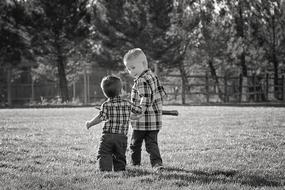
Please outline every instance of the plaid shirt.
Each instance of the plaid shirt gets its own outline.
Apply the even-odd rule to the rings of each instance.
[[[132,128],[135,130],[144,130],[142,131],[151,130],[160,130],[162,126],[162,102],[163,98],[166,94],[163,88],[160,84],[157,76],[150,70],[146,70],[135,80],[132,88],[131,97],[132,102],[136,105],[146,106],[146,110],[142,117],[139,120],[131,121]]]
[[[101,106],[100,113],[99,111],[99,116],[101,120],[105,121],[103,128],[103,132],[109,133],[122,134],[127,135],[129,126],[130,115],[131,113],[132,112],[136,114],[141,114],[142,110],[143,109],[139,106],[135,106],[134,104],[127,100],[125,100],[120,97],[116,97],[114,98],[110,98],[104,102]]]

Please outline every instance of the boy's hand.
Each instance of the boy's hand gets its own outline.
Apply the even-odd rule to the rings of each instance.
[[[140,119],[143,115],[144,114],[131,114],[130,117],[131,120],[136,120]]]
[[[128,93],[122,89],[121,94],[122,97],[126,99],[130,99],[130,93]]]
[[[86,128],[88,129],[92,126],[90,121],[87,121],[85,124]]]

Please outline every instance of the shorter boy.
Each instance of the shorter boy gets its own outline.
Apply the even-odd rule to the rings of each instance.
[[[86,122],[87,129],[104,121],[103,132],[101,137],[100,142],[97,158],[99,165],[99,171],[112,171],[112,167],[116,171],[124,171],[126,167],[126,160],[127,138],[129,123],[131,112],[134,114],[141,114],[142,110],[140,106],[136,106],[129,101],[125,100],[120,97],[122,86],[120,78],[110,75],[103,78],[101,82],[101,87],[104,94],[107,99],[101,106],[99,114],[91,120]]]

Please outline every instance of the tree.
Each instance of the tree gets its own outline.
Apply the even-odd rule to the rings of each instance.
[[[87,0],[55,0],[51,1],[47,0],[33,0],[33,7],[34,5],[33,17],[35,33],[33,40],[33,45],[38,56],[46,64],[50,64],[57,69],[57,72],[62,102],[65,102],[69,100],[66,72],[68,57],[78,45],[85,41],[89,34],[91,16],[88,9],[89,1]]]
[[[283,49],[282,54],[283,54],[282,61],[284,66],[285,64],[285,50],[284,52],[285,46],[285,0],[281,0],[280,5],[280,10],[281,14],[280,21],[280,25],[281,27],[279,31],[278,29],[278,33],[277,35],[279,40],[278,43],[279,44],[281,49]]]
[[[30,45],[31,42],[30,27],[31,18],[27,4],[25,1],[19,0],[7,1],[5,0],[0,2],[0,39],[1,43],[0,50],[0,66],[5,69],[5,74],[7,74],[7,85],[5,90],[1,88],[1,96],[7,96],[8,101],[8,105],[12,105],[11,96],[11,88],[12,72],[12,68],[18,68],[23,65],[24,62],[34,62],[33,52]],[[27,68],[30,65],[26,64]]]
[[[170,14],[172,10],[173,3],[172,0],[167,0],[162,3],[158,0],[138,1],[132,1],[120,0],[116,1],[106,0],[98,0],[94,6],[94,25],[96,28],[97,34],[95,40],[99,40],[99,50],[96,56],[96,60],[99,60],[99,64],[111,68],[122,68],[122,57],[128,49],[136,47],[142,48],[146,53],[150,63],[157,63],[165,52],[167,48],[168,44],[165,38],[169,27],[170,27]]]
[[[265,70],[269,68],[268,63],[273,63],[275,70],[275,79],[278,80],[277,71],[278,62],[276,58],[276,53],[277,49],[276,42],[276,29],[278,21],[277,22],[276,5],[277,5],[276,1],[250,1],[246,0],[232,1],[225,0],[227,1],[219,1],[227,5],[224,9],[226,14],[232,15],[232,24],[228,28],[230,34],[228,42],[228,55],[229,60],[240,67],[240,75],[247,77],[249,72],[260,71]]]
[[[198,47],[200,51],[200,55],[203,54],[204,60],[212,77],[215,82],[215,86],[217,87],[218,91],[219,98],[226,101],[222,91],[220,87],[220,82],[218,76],[217,70],[219,69],[224,71],[223,75],[226,75],[226,68],[224,64],[221,63],[225,62],[225,54],[227,47],[227,40],[230,38],[227,32],[228,22],[228,17],[226,16],[222,5],[218,4],[220,9],[218,11],[215,5],[216,1],[204,1],[203,4],[200,0],[199,5],[199,11],[201,23],[200,28],[200,38]]]
[[[194,8],[195,0],[191,1],[179,1],[175,2],[171,16],[172,16],[170,21],[171,25],[167,32],[166,41],[167,45],[164,52],[163,52],[161,57],[160,62],[163,63],[164,69],[168,69],[172,70],[177,69],[181,76],[182,84],[182,104],[186,104],[186,93],[189,82],[188,77],[187,67],[189,67],[184,59],[187,57],[187,53],[194,48],[197,48],[198,41],[198,32],[197,28],[199,24],[200,20],[199,16],[199,12]]]
[[[281,42],[283,37],[277,32],[282,33],[282,29],[281,12],[280,7],[277,0],[272,1],[261,1],[260,3],[256,2],[252,4],[252,9],[255,9],[251,22],[251,30],[253,34],[251,36],[256,43],[262,48],[264,49],[264,54],[263,58],[266,60],[266,64],[259,64],[259,68],[267,67],[267,71],[269,68],[273,68],[274,77],[275,93],[274,93],[276,98],[279,98],[277,93],[279,88],[277,87],[279,84],[279,68],[280,56],[278,56],[282,54],[282,44]]]
[[[20,63],[22,58],[32,59],[32,52],[30,48],[30,43],[31,37],[29,34],[29,30],[28,28],[30,20],[30,16],[26,7],[24,1],[18,1],[1,1],[0,6],[1,13],[0,14],[0,23],[1,29],[0,36],[1,43],[0,58],[0,62],[1,66],[6,65],[15,66]]]

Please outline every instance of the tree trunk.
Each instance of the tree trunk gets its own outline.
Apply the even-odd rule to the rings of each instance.
[[[63,55],[62,54],[62,50],[59,44],[57,46],[57,64],[58,72],[59,82],[59,86],[61,101],[62,103],[65,102],[69,101],[68,89],[66,76],[65,67],[65,60]]]
[[[7,71],[7,103],[9,107],[12,106],[12,89],[11,85],[12,81],[11,83],[12,74],[12,70],[11,66],[8,66]]]
[[[279,78],[278,73],[278,61],[276,55],[276,34],[275,21],[275,17],[273,14],[272,19],[272,49],[271,56],[273,64],[274,72],[274,97],[277,99],[279,99],[279,93],[278,93],[280,88],[279,88],[278,84],[279,86],[278,76]]]
[[[215,81],[215,85],[217,86],[218,90],[218,95],[221,100],[223,100],[223,95],[221,94],[223,94],[221,89],[220,88],[218,77],[216,73],[216,70],[213,64],[213,62],[211,58],[208,62],[208,67],[209,65],[211,75]]]
[[[181,94],[182,98],[182,103],[183,105],[186,104],[186,87],[188,83],[186,72],[184,66],[183,68],[183,64],[179,64],[179,70],[181,75],[182,83],[182,96]]]
[[[242,75],[245,77],[249,76],[248,75],[247,69],[248,71],[246,64],[245,57],[245,53],[242,53],[242,54],[240,58],[241,70]]]
[[[237,24],[237,34],[239,38],[240,36],[243,40],[245,38],[244,33],[244,21],[243,12],[242,1],[240,0],[239,3],[239,16]],[[245,77],[247,77],[247,68],[245,58],[245,54],[244,49],[241,55],[240,54],[240,58],[241,74]]]
[[[247,69],[245,57],[245,54],[244,49],[243,51],[239,57],[240,63],[240,75],[241,73],[240,80],[240,101],[247,99],[247,95],[244,99],[243,97],[243,94],[246,94],[247,89],[243,87],[244,81],[244,77],[247,77]],[[239,15],[236,21],[237,26],[236,31],[237,29],[237,36],[243,39],[245,38],[244,33],[244,22],[243,11],[242,2],[243,1],[239,0]]]
[[[275,49],[274,51],[275,47],[273,50],[272,58],[274,70],[274,96],[276,99],[280,99],[279,97],[279,93],[278,93],[280,88],[279,88],[278,84],[279,86],[279,82],[278,77],[279,79],[278,70],[278,62],[276,56]]]

